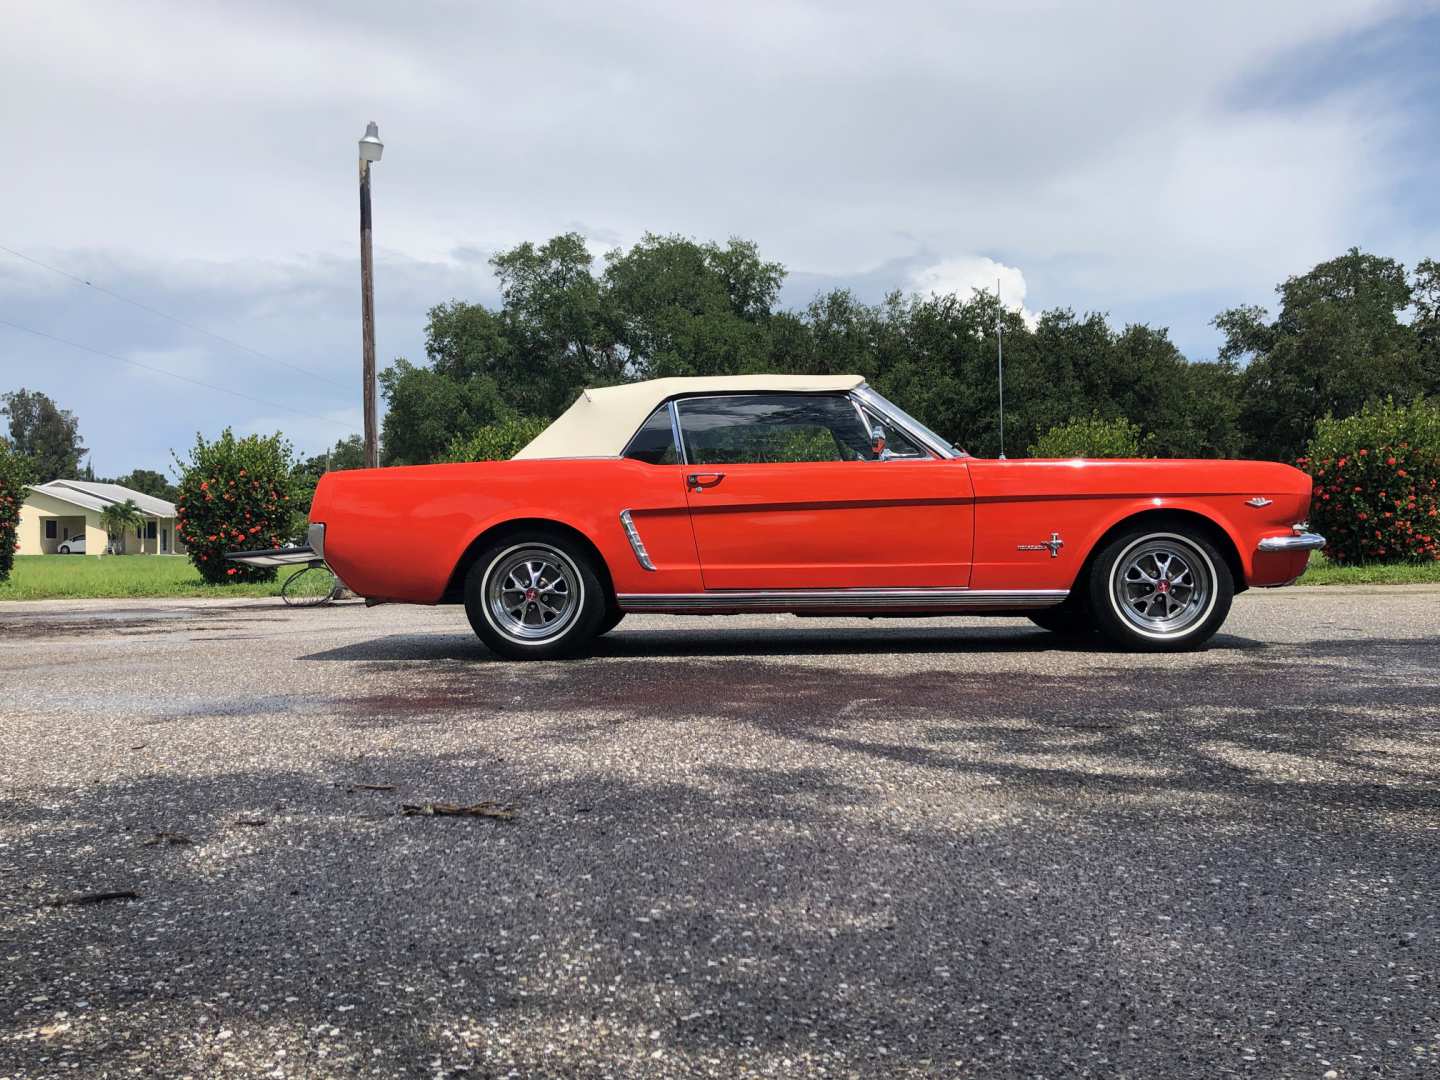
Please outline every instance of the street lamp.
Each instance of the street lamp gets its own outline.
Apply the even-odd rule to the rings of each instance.
[[[370,163],[381,161],[384,146],[379,137],[377,123],[370,121],[363,136],[359,141],[359,175],[362,299],[364,443],[365,465],[370,469],[378,466],[378,436],[376,418],[376,386],[374,330],[373,268],[370,175]]]

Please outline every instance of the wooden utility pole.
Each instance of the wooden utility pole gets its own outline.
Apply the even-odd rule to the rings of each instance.
[[[372,161],[379,161],[383,150],[376,123],[368,123],[365,136],[360,140],[359,175],[362,305],[362,363],[364,423],[364,455],[366,468],[376,468],[379,463],[378,433],[376,407],[376,385],[374,325],[373,268],[370,166]]]

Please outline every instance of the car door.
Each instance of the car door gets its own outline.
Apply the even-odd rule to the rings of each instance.
[[[686,492],[704,586],[708,590],[751,590],[966,587],[969,581],[973,535],[973,496],[967,468],[962,462],[937,458],[893,433],[891,450],[879,451],[856,403],[844,394],[721,394],[677,401],[678,424],[684,446]]]

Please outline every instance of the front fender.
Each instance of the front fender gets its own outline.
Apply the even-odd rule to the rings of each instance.
[[[1292,580],[1304,566],[1293,554],[1257,553],[1261,537],[1290,533],[1292,523],[1303,520],[1309,506],[1310,478],[1297,470],[1276,463],[1189,461],[1034,461],[981,462],[971,466],[977,494],[975,588],[1072,588],[1087,559],[1106,535],[1129,519],[1158,512],[1180,512],[1199,516],[1219,530],[1233,547],[1241,585],[1270,585]],[[1064,545],[1055,557],[1042,544],[1058,535]]]

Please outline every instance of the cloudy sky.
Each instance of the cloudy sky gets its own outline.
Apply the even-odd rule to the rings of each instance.
[[[0,6],[0,245],[191,324],[185,327],[0,250],[0,389],[38,388],[77,413],[97,473],[163,466],[200,431],[282,429],[308,453],[360,427],[355,141],[373,118],[387,146],[375,177],[379,359],[421,358],[426,308],[449,297],[493,301],[488,256],[517,242],[579,229],[599,252],[651,231],[752,239],[791,270],[783,299],[793,307],[838,284],[875,299],[891,289],[962,291],[1002,279],[1006,302],[1034,311],[1061,305],[1166,327],[1192,359],[1214,357],[1213,314],[1238,302],[1270,303],[1274,283],[1354,244],[1412,262],[1440,252],[1440,216],[1433,192],[1440,155],[1440,10],[1431,5],[1312,0],[1197,5],[999,2],[510,3],[339,0],[9,3]]]

